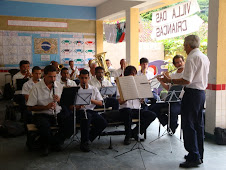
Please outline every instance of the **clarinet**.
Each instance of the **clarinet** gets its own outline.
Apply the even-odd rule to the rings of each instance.
[[[86,108],[84,108],[85,119],[88,119],[87,115]],[[85,88],[86,90],[86,84],[84,83],[82,85],[84,90]]]
[[[58,125],[57,119],[56,108],[53,109],[53,114],[55,118],[56,122],[56,125]],[[53,93],[53,97],[55,94],[55,90],[54,81],[52,84]],[[55,101],[54,100],[54,102],[55,102]]]

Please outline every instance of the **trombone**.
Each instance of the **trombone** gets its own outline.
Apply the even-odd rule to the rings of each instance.
[[[64,65],[63,64],[60,64],[58,65],[58,69],[62,70],[60,69],[64,68]]]

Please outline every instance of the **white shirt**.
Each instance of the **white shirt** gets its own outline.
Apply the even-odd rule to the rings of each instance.
[[[92,89],[92,94],[91,99],[96,100],[103,101],[103,99],[98,89],[95,87],[88,84],[88,89]],[[96,105],[91,103],[90,105],[85,105],[86,110],[93,110],[96,106]],[[80,85],[81,89],[84,89],[81,87]]]
[[[183,74],[184,70],[180,73],[175,72],[170,74],[170,77],[173,79],[179,79],[183,77]]]
[[[50,90],[46,85],[44,81],[43,79],[43,81],[36,83],[35,87],[34,85],[31,91],[27,102],[27,106],[45,106],[52,102],[53,102],[53,89]],[[55,81],[54,83],[55,95],[57,95],[60,97],[62,93],[63,87],[60,83],[60,82]],[[51,115],[53,114],[53,110],[51,109],[47,110],[37,111],[34,111],[34,113],[45,113]],[[58,105],[58,103],[56,103],[56,113],[58,114],[61,110],[61,106]]]
[[[154,77],[154,73],[147,70],[146,69],[146,74],[145,74],[148,80],[152,79]],[[137,73],[138,77],[140,75],[144,75],[141,71],[140,69]]]
[[[91,80],[89,82],[90,85],[96,87],[100,90],[101,87],[105,87],[112,86],[111,82],[110,82],[106,79],[104,78],[102,82],[102,86],[101,84],[97,79],[96,77]]]
[[[26,95],[30,95],[29,94],[31,91],[33,87],[36,83],[35,84],[32,78],[30,80],[23,84],[22,90],[22,94]]]
[[[113,66],[109,66],[111,67],[108,67],[108,69],[114,69]]]
[[[183,75],[183,79],[184,79],[190,82],[190,84],[185,86],[188,88],[198,89],[201,90],[205,90],[207,86],[208,82],[208,78],[209,68],[210,62],[207,56],[202,53],[198,48],[194,48],[189,54],[186,61]]]
[[[60,82],[61,80],[61,73],[57,73],[59,74],[56,74],[56,81]]]
[[[119,109],[127,108],[134,109],[139,109],[140,107],[140,103],[139,99],[135,99],[133,100],[129,100],[127,101],[123,104],[119,106]]]
[[[118,77],[125,74],[123,73],[124,71],[124,69],[123,71],[120,67],[119,69],[115,70],[114,74],[113,72],[114,77]]]
[[[16,79],[22,79],[26,76],[24,75],[19,71],[18,73],[13,76],[13,84],[14,88],[16,88],[17,90]],[[28,76],[28,78],[29,78],[29,77]]]
[[[61,78],[60,82],[63,87],[74,87],[78,85],[72,80],[68,79],[67,78],[67,82],[63,82]]]
[[[75,66],[74,68],[75,72],[73,74],[71,78],[71,80],[75,80],[76,79],[76,75],[79,75],[79,71]],[[68,68],[69,74],[71,74],[73,70],[72,71],[71,67]]]

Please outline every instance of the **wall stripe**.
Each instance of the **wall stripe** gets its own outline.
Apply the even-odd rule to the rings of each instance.
[[[208,85],[207,89],[210,90],[226,90],[226,84],[208,84]]]
[[[81,19],[96,20],[96,7],[91,7],[75,6],[59,5],[51,4],[31,3],[27,2],[7,1],[0,1],[0,15],[18,16],[31,17],[55,18],[72,19]]]

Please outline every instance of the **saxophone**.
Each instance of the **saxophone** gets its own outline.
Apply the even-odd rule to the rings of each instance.
[[[94,55],[95,59],[94,59],[98,66],[102,67],[103,68],[104,68],[105,77],[110,81],[110,73],[106,64],[105,57],[106,52],[104,52]]]

